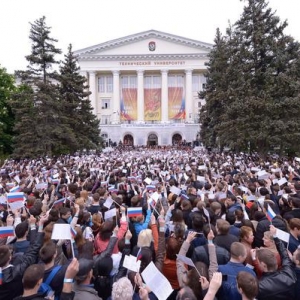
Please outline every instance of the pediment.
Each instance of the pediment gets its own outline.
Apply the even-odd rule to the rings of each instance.
[[[110,41],[83,49],[75,51],[75,53],[78,57],[79,60],[95,60],[113,58],[128,57],[133,55],[136,57],[151,56],[156,57],[173,56],[175,57],[181,55],[196,57],[205,56],[213,49],[211,44],[206,43],[174,35],[154,30],[150,30],[148,31],[139,33]]]

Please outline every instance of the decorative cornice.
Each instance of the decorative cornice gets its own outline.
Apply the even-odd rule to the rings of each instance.
[[[110,61],[135,60],[150,60],[181,59],[196,59],[207,58],[209,54],[203,53],[195,53],[193,54],[160,54],[152,55],[154,54],[136,55],[81,55],[77,57],[79,61],[88,61],[86,60],[93,61]]]
[[[136,42],[150,38],[156,38],[178,44],[188,46],[193,48],[206,50],[210,51],[214,45],[206,43],[191,39],[175,35],[154,30],[150,30],[143,32],[116,39],[103,43],[82,49],[75,51],[74,53],[79,56],[86,56],[86,55],[107,50]]]

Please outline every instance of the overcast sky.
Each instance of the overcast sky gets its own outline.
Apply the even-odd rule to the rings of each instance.
[[[232,24],[237,20],[243,11],[244,1],[236,0],[101,0],[0,0],[1,15],[0,20],[0,66],[6,68],[8,72],[12,73],[16,70],[25,69],[27,64],[25,56],[31,53],[31,46],[29,38],[30,24],[40,17],[45,16],[47,25],[51,27],[51,37],[58,39],[57,47],[65,53],[69,44],[73,44],[73,51],[125,36],[153,29],[205,42],[212,43],[218,26],[224,34],[229,20]],[[300,0],[269,0],[270,7],[275,10],[282,21],[286,19],[289,23],[286,33],[291,35],[300,42],[300,20],[299,16],[300,6]]]

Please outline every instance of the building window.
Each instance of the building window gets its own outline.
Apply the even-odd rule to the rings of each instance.
[[[100,75],[98,78],[98,92],[101,93],[112,93],[113,91],[113,76],[111,75]]]
[[[110,124],[110,115],[101,115],[101,123],[102,125],[106,125]]]
[[[135,88],[133,89],[137,88],[137,76],[135,75],[131,75],[129,76],[122,76],[121,78],[122,88]]]
[[[202,84],[202,75],[193,75],[192,78],[192,91],[195,92],[199,92],[201,90]]]
[[[102,99],[102,102],[101,100],[102,104],[101,105],[102,109],[110,109],[110,99]]]

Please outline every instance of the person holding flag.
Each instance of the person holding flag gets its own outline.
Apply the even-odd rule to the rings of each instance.
[[[259,248],[263,246],[263,241],[264,231],[268,231],[269,227],[271,224],[280,229],[286,232],[288,232],[288,230],[287,226],[285,222],[281,217],[281,216],[275,214],[274,209],[275,211],[275,205],[273,201],[269,200],[265,200],[263,206],[263,211],[265,215],[258,223],[256,229],[256,231],[254,237],[254,246]]]

